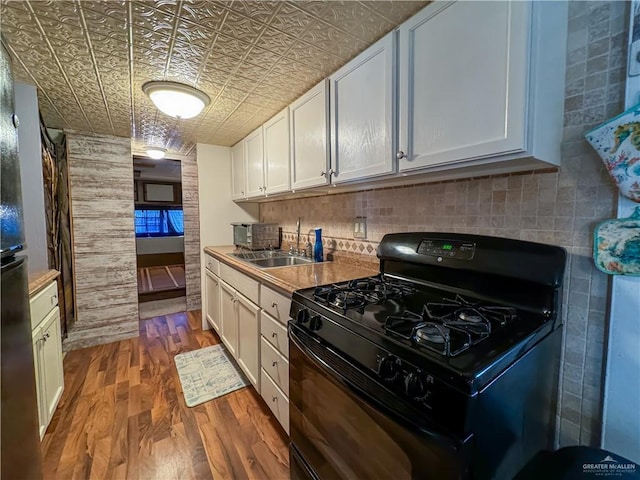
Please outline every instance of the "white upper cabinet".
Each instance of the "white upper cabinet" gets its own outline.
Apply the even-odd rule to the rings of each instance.
[[[247,170],[247,197],[250,198],[264,195],[265,186],[264,175],[264,155],[263,132],[262,125],[244,139]]]
[[[564,73],[564,50],[566,39],[566,6],[559,2],[470,2],[434,2],[400,27],[399,111],[400,133],[398,151],[400,171],[479,160],[504,156],[503,160],[516,158],[533,157],[552,163],[559,163],[559,139],[562,129],[562,108]],[[539,150],[536,144],[558,146],[555,152]],[[512,163],[509,169],[516,170],[518,164]],[[551,85],[540,89],[542,83]]]
[[[324,80],[293,103],[290,108],[291,162],[291,186],[293,190],[323,185],[327,183],[330,176],[329,167],[329,149],[328,82]]]
[[[245,154],[245,146],[244,140],[239,142],[231,148],[231,165],[232,187],[232,199],[242,199],[246,198],[246,177]]]
[[[395,46],[396,32],[391,32],[355,58],[330,77],[331,147],[332,183],[340,183],[393,172],[395,163],[395,82]]]
[[[264,142],[264,174],[266,186],[266,194],[271,194],[289,191],[290,179],[290,146],[289,123],[289,109],[287,108],[264,124],[263,128]]]

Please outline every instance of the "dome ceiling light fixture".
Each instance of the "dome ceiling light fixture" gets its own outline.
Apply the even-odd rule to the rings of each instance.
[[[158,147],[145,147],[146,152],[147,156],[153,159],[158,160],[164,158],[166,153],[166,149]]]
[[[151,100],[159,110],[172,117],[180,119],[185,119],[192,118],[199,114],[210,102],[210,97],[203,92],[191,86],[180,83],[168,81],[149,81],[142,85],[142,90]]]

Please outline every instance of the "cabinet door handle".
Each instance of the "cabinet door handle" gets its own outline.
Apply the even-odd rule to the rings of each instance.
[[[272,332],[272,338],[277,338],[277,332]]]
[[[272,397],[272,402],[276,402],[277,401],[277,397],[275,396]]]
[[[277,303],[276,302],[272,302],[271,306],[272,308],[276,308],[277,307]]]
[[[320,176],[325,176],[326,178],[326,173],[325,171],[321,171],[320,174]]]
[[[259,188],[259,191],[263,191],[263,187],[261,185]]]
[[[396,155],[396,158],[399,160],[403,158],[407,158],[407,156],[404,151],[398,151]]]
[[[266,185],[264,187],[263,185],[263,190],[266,194],[266,187],[267,189]]]
[[[277,361],[273,361],[272,363],[272,367],[276,367],[278,363]]]
[[[48,332],[43,335],[42,340],[44,342],[48,341],[47,340],[50,336],[50,334]]]

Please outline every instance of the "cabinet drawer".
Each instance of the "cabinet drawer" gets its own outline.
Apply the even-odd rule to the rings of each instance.
[[[262,287],[260,303],[261,307],[274,318],[283,324],[286,324],[289,318],[289,314],[291,302],[291,298],[283,295],[263,285]]]
[[[261,340],[261,366],[269,375],[286,395],[289,396],[289,363],[273,346],[262,337]]]
[[[287,328],[263,311],[261,314],[261,333],[265,339],[275,347],[285,358],[289,359]]]
[[[220,276],[220,263],[218,260],[207,254],[205,254],[205,265],[207,269],[216,275]]]
[[[220,277],[226,282],[236,289],[255,304],[259,304],[259,283],[256,281],[225,264],[221,263],[220,266]]]
[[[288,399],[269,376],[264,369],[261,369],[261,395],[286,432],[289,435],[289,403]]]
[[[50,311],[58,305],[58,298],[57,281],[52,281],[46,288],[30,299],[30,305],[31,325],[32,329],[36,327],[46,317]]]

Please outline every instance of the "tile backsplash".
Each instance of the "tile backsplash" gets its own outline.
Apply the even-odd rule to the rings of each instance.
[[[569,3],[569,19],[562,160],[560,171],[553,171],[409,186],[272,202],[260,205],[260,221],[278,222],[283,228],[284,243],[295,242],[295,225],[298,218],[302,219],[302,246],[309,238],[313,244],[313,227],[322,227],[326,254],[374,261],[378,243],[385,233],[413,231],[444,231],[490,235],[561,245],[570,252],[563,294],[563,313],[564,331],[558,417],[560,445],[598,445],[600,436],[602,383],[605,345],[606,314],[609,278],[595,268],[591,257],[593,228],[598,222],[614,217],[617,193],[601,161],[583,138],[587,130],[623,110],[626,49],[627,2],[576,2]],[[355,217],[367,218],[367,239],[354,239],[353,224]]]

